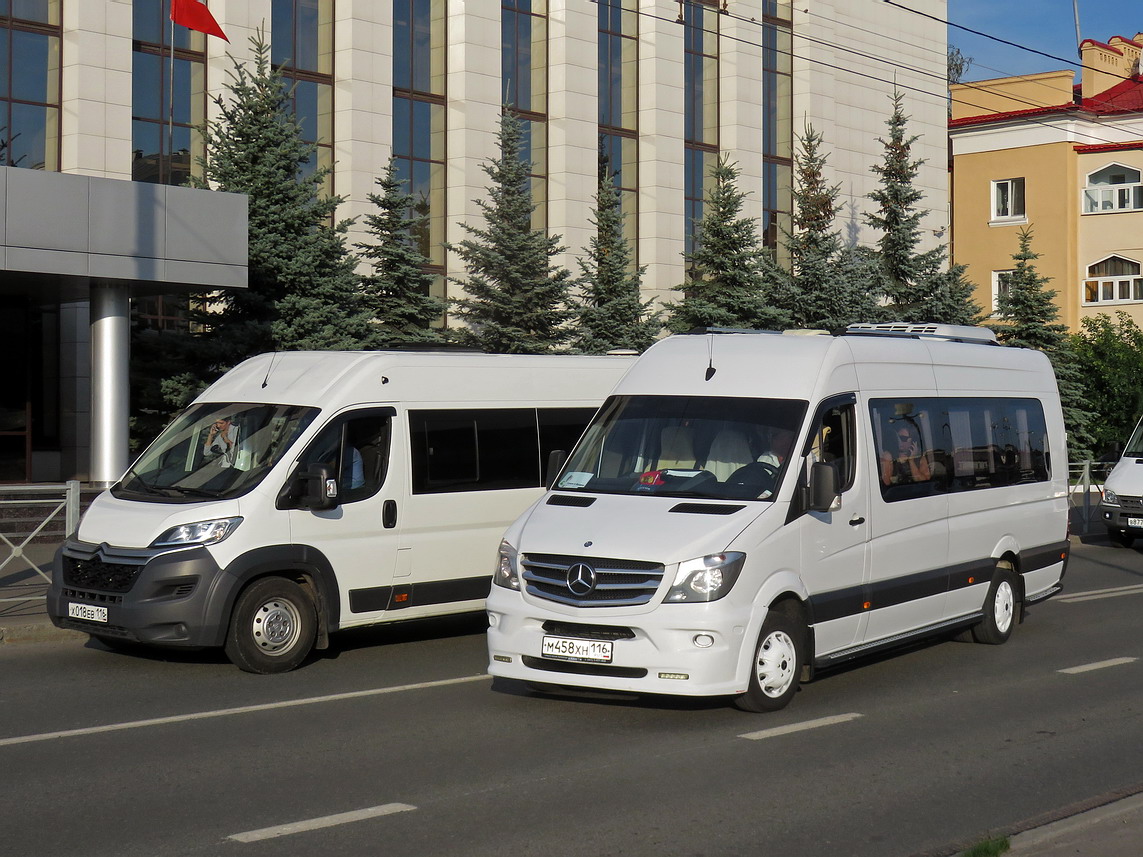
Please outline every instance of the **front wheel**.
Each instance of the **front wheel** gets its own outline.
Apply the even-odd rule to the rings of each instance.
[[[789,614],[771,609],[762,627],[752,663],[747,692],[735,699],[736,707],[749,712],[767,712],[780,710],[789,704],[799,687],[799,679],[804,657],[806,632],[805,624]]]
[[[979,643],[998,645],[1007,641],[1011,635],[1016,621],[1017,600],[1015,575],[1011,571],[1000,568],[995,574],[984,605],[984,619],[972,629],[973,638]]]
[[[316,637],[316,611],[312,600],[302,587],[292,581],[277,576],[259,579],[242,592],[234,608],[225,646],[226,656],[241,669],[251,673],[268,674],[286,672],[298,666],[311,651]]]

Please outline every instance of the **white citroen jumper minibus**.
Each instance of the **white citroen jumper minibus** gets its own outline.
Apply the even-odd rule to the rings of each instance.
[[[551,451],[570,449],[603,399],[633,361],[632,357],[526,356],[396,352],[350,353],[270,353],[245,361],[212,385],[152,443],[119,482],[97,498],[82,519],[78,532],[57,554],[47,611],[58,626],[85,631],[98,639],[186,647],[224,646],[229,657],[244,670],[266,673],[289,671],[338,629],[482,609],[490,584],[489,563],[505,527],[542,493],[542,470]]]
[[[784,707],[812,671],[923,635],[968,628],[980,642],[1004,643],[1027,605],[1058,592],[1068,556],[1065,434],[1055,377],[1044,354],[1001,346],[987,329],[928,325],[860,325],[839,336],[735,332],[671,336],[644,352],[601,408],[549,491],[506,531],[488,602],[490,673],[534,683],[686,695],[733,695],[747,711]]]

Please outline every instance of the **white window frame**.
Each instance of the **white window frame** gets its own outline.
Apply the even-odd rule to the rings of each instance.
[[[1006,269],[1004,270],[994,270],[991,274],[991,314],[994,315],[998,312],[998,299],[1000,292],[1001,282],[1001,278],[1005,275],[1014,273],[1014,269]]]
[[[1143,303],[1143,265],[1137,260],[1118,254],[1111,254],[1086,267],[1085,271],[1087,275],[1083,277],[1080,284],[1081,304],[1085,306],[1097,306],[1120,305]],[[1140,266],[1140,271],[1136,273],[1105,276],[1090,276],[1091,268],[1115,258]],[[1089,299],[1087,291],[1089,284],[1096,288],[1096,296],[1094,300]],[[1121,297],[1126,292],[1129,297]]]
[[[1143,210],[1143,170],[1114,161],[1088,173],[1085,177],[1085,184],[1081,198],[1082,215],[1107,214]],[[1140,181],[1115,184],[1093,184],[1091,180],[1092,176],[1112,168],[1120,168],[1128,173],[1133,173],[1140,177]]]
[[[1006,179],[992,181],[990,198],[991,210],[990,222],[1005,225],[1023,223],[1027,223],[1027,212],[1026,184],[1025,177],[1014,177]],[[1021,189],[1019,196],[1023,203],[1023,207],[1018,213],[1001,214],[1001,204],[1002,194],[1007,191],[1008,208],[1011,209],[1017,197],[1015,190],[1018,182]]]

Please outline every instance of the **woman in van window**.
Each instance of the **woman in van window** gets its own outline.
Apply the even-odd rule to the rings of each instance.
[[[892,451],[886,450],[881,453],[881,478],[885,485],[903,484],[928,481],[931,477],[931,471],[928,460],[923,454],[914,427],[905,423],[895,426],[889,436],[889,442],[897,447]]]

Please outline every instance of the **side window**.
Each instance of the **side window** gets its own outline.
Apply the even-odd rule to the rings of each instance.
[[[547,458],[552,451],[559,450],[570,453],[595,413],[595,408],[539,408],[538,418],[541,466],[546,466]]]
[[[839,493],[843,493],[853,487],[856,471],[856,406],[852,403],[845,403],[827,409],[821,416],[810,438],[809,458],[813,462],[822,462],[832,464],[837,472],[837,485]]]
[[[1035,399],[955,399],[949,401],[948,406],[953,452],[952,489],[958,491],[973,490],[1047,480],[1049,476],[1046,445],[1046,425],[1041,404]]]
[[[412,490],[414,494],[540,487],[540,460],[536,408],[502,409],[413,411],[409,413],[412,468]]]
[[[338,501],[342,504],[363,500],[376,494],[383,484],[386,477],[389,455],[391,418],[388,413],[370,412],[346,414],[335,419],[318,434],[299,459],[298,471],[304,472],[313,464],[327,465],[337,476],[339,494]]]
[[[948,452],[944,414],[938,400],[925,398],[871,400],[870,406],[878,464],[879,481],[883,498],[888,502],[926,496],[947,490]]]

